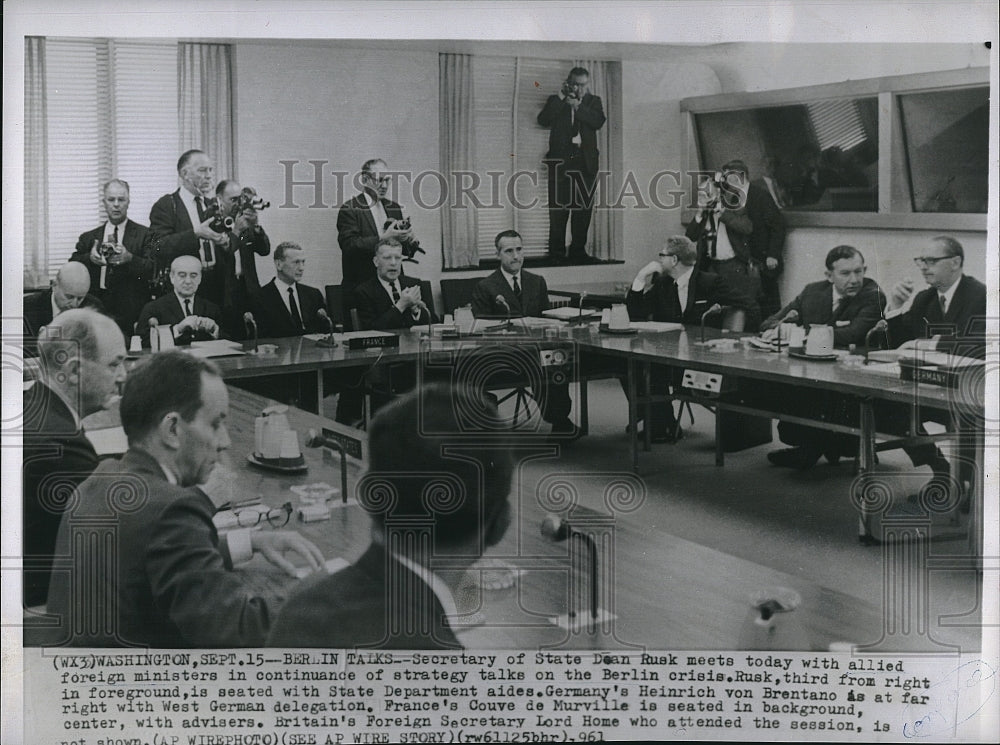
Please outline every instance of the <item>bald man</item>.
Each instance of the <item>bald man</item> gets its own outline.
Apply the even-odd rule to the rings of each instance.
[[[85,480],[98,465],[98,456],[81,427],[81,419],[115,403],[126,374],[124,337],[114,319],[89,309],[68,309],[50,322],[39,336],[40,365],[38,379],[24,394],[23,453],[24,597],[26,606],[35,606],[46,602],[56,539],[67,487],[75,487]]]
[[[149,328],[154,318],[158,326],[170,326],[175,345],[186,345],[194,341],[204,341],[219,338],[221,310],[217,305],[196,294],[202,281],[202,262],[197,256],[181,255],[171,261],[169,278],[173,288],[172,292],[146,304],[140,314],[135,330],[145,347],[149,345]]]
[[[85,266],[77,262],[68,262],[59,269],[55,278],[51,280],[49,289],[24,296],[23,306],[23,331],[25,356],[37,356],[37,347],[36,343],[40,330],[64,311],[80,307],[85,307],[104,312],[104,308],[99,299],[89,293],[91,282],[89,272]]]

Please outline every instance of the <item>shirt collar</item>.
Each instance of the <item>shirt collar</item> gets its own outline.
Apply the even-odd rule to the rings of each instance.
[[[288,289],[290,287],[295,287],[295,284],[290,284],[285,281],[279,276],[275,276],[274,281],[280,292],[283,296],[287,295]]]
[[[675,279],[675,283],[677,284],[678,288],[685,288],[689,285],[690,279],[693,273],[692,268],[688,268],[683,275]]]
[[[441,604],[449,624],[458,618],[458,612],[452,592],[445,582],[438,577],[435,573],[425,566],[390,550],[389,553],[400,563],[416,575],[430,587]]]
[[[943,294],[946,299],[947,307],[950,309],[954,295],[959,284],[961,283],[961,274],[958,279],[947,290],[943,291],[938,290],[937,293],[939,297]]]
[[[110,241],[114,234],[115,225],[112,224],[110,220],[105,223],[104,240]],[[118,224],[118,241],[121,242],[124,236],[127,219]]]
[[[390,282],[381,278],[376,275],[376,278],[386,291],[391,297],[392,291]],[[402,289],[401,281],[397,278],[395,281],[397,285],[397,291]]]
[[[523,286],[523,282],[520,270],[516,275],[508,273],[502,266],[501,269],[501,273],[507,282],[507,284],[513,289],[513,282],[516,277],[519,283]]]
[[[181,297],[175,290],[174,294],[176,299],[178,300],[179,306],[183,312],[185,298]],[[190,302],[191,309],[191,313],[194,314],[195,299],[195,295],[185,299]]]
[[[53,290],[50,294],[50,300],[52,312],[53,319],[55,319],[62,311],[56,303]]]

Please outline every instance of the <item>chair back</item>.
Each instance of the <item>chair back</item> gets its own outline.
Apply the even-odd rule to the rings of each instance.
[[[453,314],[455,309],[471,304],[475,288],[484,277],[472,277],[457,279],[441,279],[440,284],[444,314]]]

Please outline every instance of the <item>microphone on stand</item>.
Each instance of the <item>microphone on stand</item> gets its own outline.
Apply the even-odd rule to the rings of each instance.
[[[889,345],[888,328],[888,324],[885,319],[881,319],[867,332],[865,339],[865,355],[864,364],[869,364],[869,354],[871,346],[871,339],[876,333],[883,332],[886,338],[887,348]]]
[[[346,504],[348,496],[347,485],[347,470],[346,453],[340,442],[333,438],[327,436],[318,432],[314,429],[309,429],[305,441],[305,447],[310,448],[326,447],[338,451],[340,455],[340,463],[341,485],[342,501]]]
[[[150,347],[151,351],[155,353],[160,351],[160,342],[158,326],[159,326],[158,319],[151,317],[148,322]]]
[[[777,335],[776,352],[780,354],[782,341],[781,334],[781,326],[785,323],[795,323],[799,320],[800,316],[797,310],[792,309],[781,319],[779,321],[776,327]]]
[[[714,314],[719,313],[723,310],[723,306],[717,303],[715,303],[702,314],[701,319],[701,344],[705,344],[705,322],[707,317]]]
[[[591,579],[590,587],[591,591],[591,617],[596,620],[598,616],[598,570],[597,547],[592,537],[573,528],[570,524],[554,514],[548,514],[543,520],[541,526],[542,535],[554,542],[561,542],[570,538],[579,539],[587,548],[589,555],[589,559]],[[571,619],[576,615],[574,607],[570,607],[568,615]]]
[[[504,326],[504,330],[510,330],[511,326],[511,309],[508,303],[502,294],[498,294],[495,299],[496,303],[504,308],[506,313],[506,321]]]
[[[325,347],[329,348],[336,347],[337,343],[334,338],[334,325],[325,308],[320,307],[317,311],[317,317],[323,320],[329,331],[329,335],[323,339],[317,340],[316,345],[320,347]]]
[[[244,345],[244,351],[258,353],[258,331],[254,316],[248,311],[243,314],[243,320],[248,333],[248,338]]]

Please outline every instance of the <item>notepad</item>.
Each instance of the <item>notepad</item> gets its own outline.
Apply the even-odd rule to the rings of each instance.
[[[127,437],[122,426],[85,431],[85,435],[91,443],[99,457],[124,454],[128,448]]]

